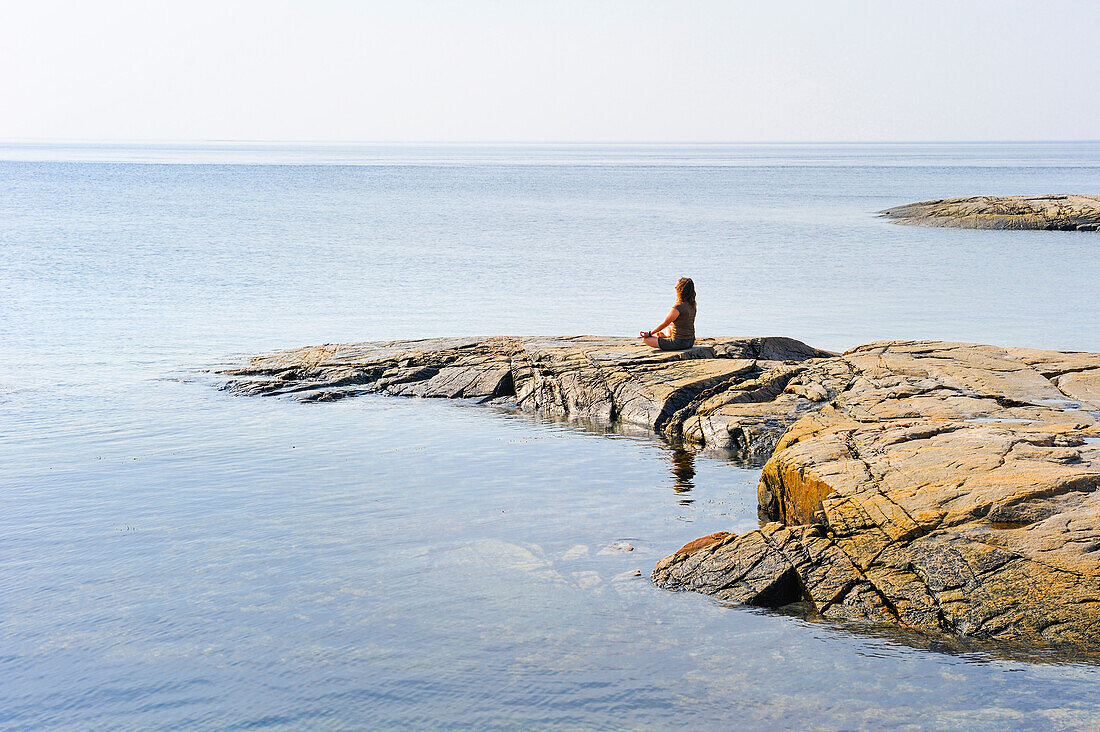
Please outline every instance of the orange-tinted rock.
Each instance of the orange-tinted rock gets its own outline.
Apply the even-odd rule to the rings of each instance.
[[[719,531],[707,536],[701,537],[688,543],[675,552],[675,555],[689,555],[701,550],[708,548],[726,539],[732,535],[728,532]]]
[[[1100,402],[1090,387],[1100,375],[1100,355],[947,343],[893,342],[865,345],[835,359],[810,365],[788,389],[811,390],[817,374],[830,403],[792,423],[763,469],[758,493],[762,510],[794,532],[796,547],[805,543],[806,530],[851,562],[863,592],[848,605],[868,602],[867,618],[881,617],[880,602],[891,621],[910,627],[997,638],[1028,638],[1087,645],[1100,644]],[[772,548],[784,556],[762,560],[760,546],[743,541],[688,564],[677,562],[674,575],[659,565],[654,580],[667,587],[708,592],[730,602],[724,579],[741,572],[747,560],[781,568],[791,549]],[[829,606],[829,593],[821,594],[815,572],[845,577],[834,558],[793,564],[807,596],[819,609]],[[845,388],[836,389],[837,373],[847,374]]]

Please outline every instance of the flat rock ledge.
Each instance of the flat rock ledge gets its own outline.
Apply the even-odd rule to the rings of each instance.
[[[492,337],[329,345],[284,351],[250,358],[245,365],[217,370],[230,378],[225,387],[240,394],[282,395],[304,401],[331,401],[364,393],[467,399],[496,404],[507,404],[546,417],[568,417],[627,425],[731,453],[733,457],[761,465],[769,456],[784,430],[825,395],[799,396],[794,382],[810,362],[834,355],[786,337],[703,339],[688,351],[661,352],[640,344],[636,339],[581,336],[573,337]],[[753,408],[778,397],[787,388],[782,410]]]
[[[764,525],[741,536],[724,532],[697,539],[659,562],[652,578],[660,587],[709,593],[727,603],[772,607],[807,602],[825,618],[900,625],[906,629],[1100,649],[1100,354],[919,341],[876,342],[838,356],[786,338],[705,339],[688,351],[665,354],[623,338],[532,338],[499,337],[334,345],[278,352],[221,370],[230,391],[321,401],[368,393],[455,398],[509,404],[545,416],[568,416],[634,424],[675,440],[728,451],[737,459],[763,466],[757,494]]]
[[[909,204],[884,210],[879,213],[899,224],[927,226],[984,229],[1096,231],[1100,228],[1100,195],[1045,195],[1041,196],[982,196],[933,200]]]

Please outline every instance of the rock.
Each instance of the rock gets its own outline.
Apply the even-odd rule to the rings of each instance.
[[[582,558],[587,555],[589,550],[586,545],[577,544],[573,546],[564,553],[561,558],[564,561],[570,561]]]
[[[1046,195],[1042,196],[983,196],[934,200],[908,204],[879,212],[899,224],[984,229],[1030,229],[1096,231],[1100,225],[1100,195]]]
[[[634,579],[642,576],[642,572],[636,569],[634,570],[630,570],[617,574],[612,578],[612,582],[620,582]]]
[[[577,587],[581,589],[591,589],[597,587],[602,583],[602,579],[598,573],[594,571],[581,571],[579,572],[573,572],[572,576]]]
[[[783,383],[793,364],[832,355],[788,338],[702,339],[690,350],[678,352],[655,351],[633,339],[582,337],[536,338],[499,337],[330,345],[285,351],[250,358],[248,364],[218,370],[231,378],[226,387],[241,394],[283,395],[306,401],[328,401],[364,393],[385,393],[394,395],[508,401],[525,410],[546,416],[565,416],[631,424],[678,438],[685,419],[695,412],[697,399],[740,384],[744,400],[770,398],[770,392],[755,385]]]
[[[626,541],[619,541],[611,544],[598,552],[597,555],[604,555],[614,553],[634,552],[635,547]]]
[[[802,414],[783,435],[762,472],[758,492],[761,511],[775,522],[740,537],[715,535],[695,541],[659,563],[652,576],[659,586],[705,592],[731,603],[774,606],[804,599],[825,616],[893,622],[907,627],[975,636],[1093,645],[1100,640],[1100,446],[1100,404],[1094,387],[1100,374],[1100,354],[1062,353],[952,343],[890,342],[871,344],[807,367],[775,400],[776,412],[790,416],[793,404]],[[801,402],[815,385],[831,396],[814,410]]]
[[[371,392],[509,403],[541,415],[578,417],[637,425],[675,440],[729,450],[735,458],[763,466],[757,494],[765,525],[739,536],[722,532],[691,542],[658,564],[652,578],[661,587],[710,593],[726,602],[770,607],[804,601],[828,618],[888,623],[967,636],[1092,645],[1100,641],[1100,354],[919,341],[879,341],[836,356],[784,338],[706,339],[685,352],[657,352],[629,339],[585,338],[478,338],[321,346],[269,354],[223,370],[232,391],[322,401]]]
[[[760,529],[738,536],[731,534],[715,534],[690,543],[673,555],[660,561],[653,574],[655,583],[668,589],[706,592],[732,604],[776,607],[804,600],[813,602],[823,615],[835,618],[886,621],[893,619],[882,598],[846,555],[832,542],[822,537],[818,527],[804,526],[789,528],[778,523],[769,523]]]
[[[689,410],[685,410],[678,436],[686,442],[727,451],[747,464],[762,464],[770,457],[781,435],[803,415],[821,408],[831,398],[845,389],[851,380],[847,364],[841,361],[825,360],[780,365],[764,370],[760,376],[734,384],[694,402]]]

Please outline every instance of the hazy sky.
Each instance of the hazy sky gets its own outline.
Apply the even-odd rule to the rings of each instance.
[[[1100,0],[905,2],[869,1],[647,2],[643,0],[392,2],[57,2],[28,1],[0,3],[0,139],[37,139],[533,141],[666,141],[1100,139]]]

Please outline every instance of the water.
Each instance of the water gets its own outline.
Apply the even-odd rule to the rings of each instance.
[[[695,536],[754,527],[756,472],[640,438],[463,404],[373,397],[322,405],[233,397],[214,389],[194,370],[236,354],[321,342],[474,334],[589,333],[630,335],[655,325],[668,308],[675,278],[690,274],[699,286],[701,335],[789,335],[836,350],[878,338],[926,337],[1100,351],[1100,234],[1057,232],[1001,232],[898,227],[872,215],[886,206],[949,195],[1096,191],[1100,182],[1100,144],[1029,145],[643,146],[0,146],[0,590],[0,728],[662,728],[799,727],[1079,728],[1100,725],[1099,670],[1086,659],[1002,648],[946,646],[936,639],[848,628],[792,615],[721,606],[709,598],[656,590],[646,579],[656,561]],[[634,552],[607,550],[624,540]]]

